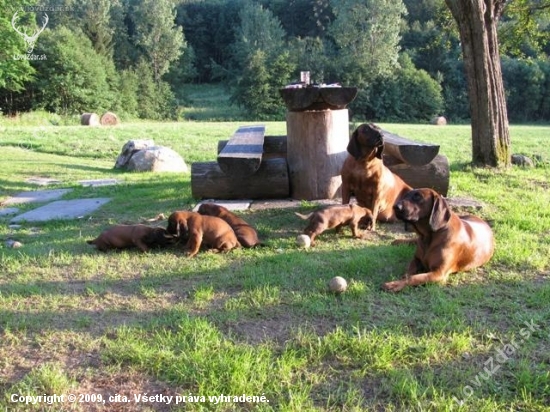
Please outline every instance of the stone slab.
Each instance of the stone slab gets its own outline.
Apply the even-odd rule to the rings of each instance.
[[[270,199],[266,200],[255,200],[251,205],[250,210],[258,210],[277,209],[298,207],[301,205],[301,201],[290,199]]]
[[[197,211],[202,203],[215,203],[226,208],[231,211],[240,211],[249,209],[251,204],[252,200],[219,200],[209,199],[201,202],[196,205],[193,211]]]
[[[72,189],[55,189],[51,190],[43,190],[26,192],[22,192],[17,194],[3,202],[3,205],[9,205],[31,203],[47,202],[59,199],[66,194],[72,191]]]
[[[89,199],[78,199],[62,201],[55,201],[46,205],[19,215],[10,221],[15,223],[24,221],[29,222],[41,222],[58,219],[63,219],[63,220],[79,218],[88,214],[94,211],[111,200],[110,198],[93,198]]]
[[[470,198],[457,197],[453,198],[446,198],[449,205],[455,212],[473,212],[478,211],[484,208],[484,206],[482,202]]]
[[[63,183],[59,180],[51,178],[37,177],[32,177],[28,179],[27,178],[26,182],[39,185],[42,186],[46,186],[54,184],[58,184]]]
[[[296,208],[302,206],[303,202],[299,200],[291,199],[275,199],[271,200],[257,200],[252,203],[250,207],[251,210],[281,209],[288,208]],[[307,203],[313,205],[322,206],[342,203],[335,199],[319,199],[315,200],[307,201]]]
[[[97,187],[115,185],[119,182],[115,179],[98,179],[94,180],[82,180],[77,182],[84,187]]]
[[[19,208],[7,208],[3,209],[0,209],[0,217],[6,216],[13,215],[17,214],[19,212]]]

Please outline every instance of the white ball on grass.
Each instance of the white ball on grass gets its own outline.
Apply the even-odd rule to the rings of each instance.
[[[342,293],[346,291],[348,286],[347,282],[343,277],[337,276],[331,279],[329,283],[329,287],[330,291],[337,294]]]
[[[309,236],[305,234],[301,234],[296,237],[296,243],[299,247],[308,248],[311,246],[311,240]]]

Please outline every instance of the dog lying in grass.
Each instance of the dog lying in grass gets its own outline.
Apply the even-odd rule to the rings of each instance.
[[[244,220],[233,213],[223,206],[212,203],[202,203],[197,212],[202,215],[215,216],[221,218],[229,224],[235,233],[239,242],[243,247],[250,248],[261,245],[258,235],[255,229]]]
[[[169,234],[174,235],[182,240],[187,239],[185,249],[188,256],[192,257],[196,255],[202,246],[213,249],[220,252],[226,252],[232,249],[241,246],[233,230],[229,224],[222,219],[217,217],[202,215],[198,213],[189,211],[176,211],[169,216],[167,230]]]
[[[372,213],[370,209],[353,204],[347,204],[345,205],[332,205],[315,211],[307,215],[305,215],[295,212],[296,215],[305,220],[309,220],[308,226],[304,229],[303,233],[309,236],[311,240],[311,246],[314,246],[314,238],[329,229],[336,229],[336,233],[344,226],[349,226],[355,239],[361,237],[359,229],[371,230],[374,222]]]
[[[133,225],[116,225],[103,231],[96,239],[86,241],[89,244],[95,245],[97,249],[103,252],[114,249],[122,249],[136,247],[142,252],[146,252],[153,248],[166,246],[175,242],[175,237],[170,235],[164,228],[158,227],[153,227],[141,224]]]

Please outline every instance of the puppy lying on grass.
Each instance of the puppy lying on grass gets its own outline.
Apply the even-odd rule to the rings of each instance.
[[[175,237],[169,234],[164,228],[147,226],[142,224],[136,224],[134,225],[116,225],[103,231],[96,239],[86,241],[89,244],[95,245],[97,249],[103,252],[113,249],[123,249],[132,247],[136,247],[143,252],[147,252],[150,248],[163,247],[175,243]]]
[[[303,233],[309,236],[311,240],[311,246],[314,246],[314,238],[329,229],[335,229],[338,233],[342,226],[349,226],[355,238],[360,238],[361,236],[358,229],[362,229],[371,230],[373,226],[373,215],[370,209],[353,204],[347,204],[345,205],[332,205],[315,211],[307,215],[305,215],[295,212],[297,216],[305,220],[309,220],[308,226],[304,229]]]
[[[169,216],[167,232],[183,240],[187,238],[185,249],[188,256],[193,257],[199,252],[201,245],[222,252],[226,252],[236,247],[240,246],[234,231],[229,224],[220,218],[212,216],[202,215],[198,213],[189,211],[176,211]]]
[[[240,244],[244,247],[249,248],[261,245],[258,235],[255,229],[244,220],[233,213],[223,206],[212,203],[202,203],[197,212],[202,215],[215,216],[220,218],[227,222],[234,231]]]

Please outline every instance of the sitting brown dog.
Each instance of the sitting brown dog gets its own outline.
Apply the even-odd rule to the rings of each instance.
[[[418,235],[414,258],[410,263],[406,273],[402,279],[386,283],[382,286],[389,291],[396,292],[408,285],[414,286],[429,282],[445,282],[449,274],[462,271],[467,271],[480,266],[489,261],[494,251],[494,239],[491,227],[483,220],[473,215],[459,216],[451,211],[444,198],[432,189],[425,188],[411,191],[394,206],[397,217],[412,226]],[[396,241],[397,244],[406,242]]]
[[[98,237],[92,240],[88,240],[87,243],[95,245],[98,250],[105,252],[111,249],[122,249],[136,246],[143,252],[147,252],[150,248],[166,246],[174,242],[174,237],[169,235],[165,229],[160,227],[153,227],[139,224],[133,225],[117,225],[103,231]]]
[[[375,221],[395,222],[394,204],[405,194],[413,189],[383,164],[382,155],[384,147],[383,135],[380,129],[372,124],[361,124],[353,133],[347,148],[349,154],[344,163],[341,171],[342,183],[342,204],[348,204],[352,195],[354,195],[359,205],[369,208],[372,212],[374,219],[372,231],[375,231]]]
[[[198,213],[189,211],[176,211],[169,216],[167,232],[180,238],[188,239],[185,248],[189,257],[195,256],[202,245],[215,250],[225,252],[240,246],[236,236],[230,225],[222,219],[214,216],[204,216]]]
[[[260,245],[261,243],[258,237],[256,230],[244,220],[233,213],[223,206],[212,203],[202,203],[197,212],[202,215],[215,216],[221,218],[229,224],[235,233],[239,242],[243,247],[250,248]]]
[[[362,207],[355,204],[349,204],[347,205],[332,205],[315,211],[307,215],[305,215],[295,212],[295,214],[305,220],[309,219],[309,225],[304,229],[303,233],[309,236],[311,240],[311,245],[314,246],[314,238],[326,230],[335,228],[337,232],[344,226],[350,226],[353,236],[357,238],[361,238],[358,229],[365,229],[370,230],[373,225],[373,214],[368,208]]]

